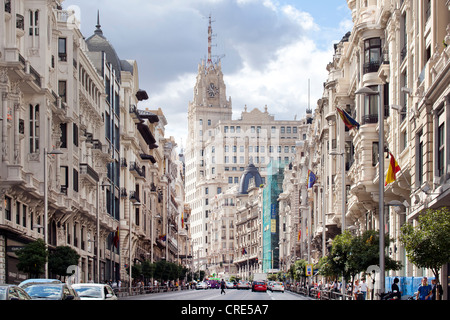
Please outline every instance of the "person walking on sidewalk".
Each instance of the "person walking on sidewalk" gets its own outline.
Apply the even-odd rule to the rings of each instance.
[[[224,293],[222,294],[226,294],[225,289],[226,285],[224,280],[222,279],[220,286],[221,288],[221,294]]]

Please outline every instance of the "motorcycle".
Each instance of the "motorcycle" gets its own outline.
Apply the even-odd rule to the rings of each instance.
[[[400,300],[399,296],[397,291],[392,292],[390,291],[386,293],[377,293],[377,294],[380,298],[380,300]]]

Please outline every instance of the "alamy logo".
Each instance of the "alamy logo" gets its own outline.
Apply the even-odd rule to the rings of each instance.
[[[370,274],[373,279],[375,280],[374,287],[375,290],[381,288],[380,283],[381,285],[381,280],[380,276],[381,274],[381,270],[379,266],[377,265],[370,265],[366,270],[366,274]]]
[[[80,281],[80,267],[76,265],[71,265],[67,268],[66,273],[68,276],[67,281],[65,281],[69,284],[79,283]]]

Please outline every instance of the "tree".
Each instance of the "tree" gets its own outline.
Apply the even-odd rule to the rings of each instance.
[[[417,225],[413,226],[407,223],[402,226],[401,233],[399,238],[405,248],[408,259],[415,265],[420,268],[427,268],[432,271],[438,284],[439,284],[439,272],[442,266],[450,261],[450,209],[446,207],[439,209],[428,209],[423,215],[419,216]]]
[[[44,274],[44,267],[48,256],[46,248],[45,243],[41,238],[35,241],[28,244],[21,249],[16,251],[16,255],[18,256],[19,262],[17,265],[18,270],[28,273],[31,278],[38,278],[40,274]]]
[[[57,246],[54,252],[49,253],[49,259],[48,263],[50,271],[55,274],[61,276],[67,276],[67,270],[69,266],[74,265],[78,265],[78,261],[80,258],[80,256],[75,250],[68,246]]]

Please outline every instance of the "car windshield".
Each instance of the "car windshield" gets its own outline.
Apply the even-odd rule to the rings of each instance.
[[[100,287],[74,287],[74,288],[77,292],[80,298],[81,297],[100,298],[102,298],[102,288]]]
[[[7,288],[5,287],[0,287],[0,300],[5,300],[6,298]]]
[[[31,285],[24,290],[30,295],[32,299],[37,299],[41,298],[45,299],[56,300],[60,299],[62,295],[62,288],[61,286],[53,285]]]

